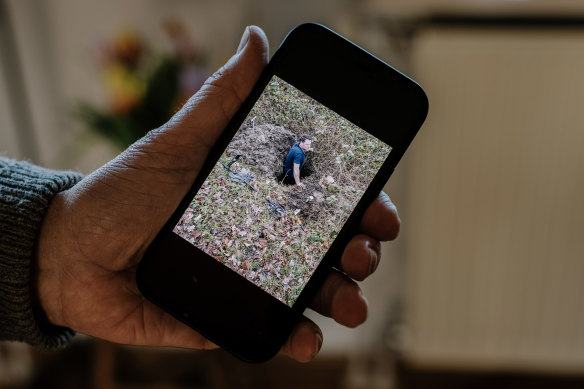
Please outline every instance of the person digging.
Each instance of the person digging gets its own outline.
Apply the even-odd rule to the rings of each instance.
[[[280,180],[283,184],[290,185],[297,185],[300,189],[305,186],[300,180],[300,173],[304,165],[306,158],[306,151],[313,151],[311,145],[312,141],[311,137],[307,135],[300,136],[299,142],[295,143],[288,153],[283,165],[283,173]]]

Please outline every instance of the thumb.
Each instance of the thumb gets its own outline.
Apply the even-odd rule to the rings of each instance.
[[[105,192],[104,197],[108,199],[107,203],[127,204],[130,197],[142,213],[145,206],[155,205],[156,215],[152,213],[143,217],[156,221],[150,230],[154,233],[158,231],[186,193],[198,174],[212,146],[249,93],[259,77],[268,59],[268,45],[266,36],[259,27],[252,26],[246,28],[236,53],[225,65],[209,78],[197,93],[165,124],[159,128],[151,131],[117,157],[85,179],[85,185],[76,185],[76,192],[83,192],[84,188],[95,190],[100,188]],[[126,207],[123,211],[129,214],[131,210]]]
[[[198,92],[190,98],[184,106],[164,125],[160,128],[152,131],[139,143],[139,147],[155,148],[154,153],[147,153],[152,156],[168,155],[167,151],[177,158],[171,158],[174,167],[180,170],[186,169],[190,171],[189,177],[182,177],[187,181],[192,182],[198,173],[211,148],[250,92],[260,75],[268,60],[268,42],[264,33],[258,26],[249,26],[245,30],[238,48],[236,54],[229,59],[227,63],[208,79]],[[168,157],[163,160],[155,163],[168,163]],[[161,150],[169,147],[173,150]]]

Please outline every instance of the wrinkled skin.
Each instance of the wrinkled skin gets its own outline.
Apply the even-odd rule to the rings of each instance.
[[[136,345],[169,346],[198,349],[208,349],[217,347],[202,336],[145,299],[137,289],[135,270],[146,249],[171,215],[197,176],[212,146],[251,90],[268,59],[268,44],[264,33],[257,27],[247,27],[236,54],[163,126],[152,131],[117,157],[88,176],[70,190],[58,194],[51,203],[42,225],[37,248],[34,279],[40,310],[50,323],[113,342]],[[335,271],[329,276],[312,303],[312,308],[346,326],[355,327],[367,318],[367,303],[354,279],[362,281],[376,269],[380,256],[380,241],[394,239],[399,229],[399,220],[396,209],[386,194],[381,193],[368,209],[360,225],[360,233],[348,243],[341,260],[344,273]],[[319,352],[323,337],[317,325],[305,317],[294,329],[281,351],[299,361],[309,361]]]

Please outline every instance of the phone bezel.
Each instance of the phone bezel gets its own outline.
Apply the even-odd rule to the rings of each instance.
[[[275,53],[248,97],[226,128],[220,139],[213,148],[192,187],[144,255],[137,272],[137,283],[144,296],[205,336],[241,359],[252,362],[264,361],[276,354],[342,252],[345,244],[355,232],[359,220],[366,208],[381,190],[425,119],[428,107],[426,95],[418,84],[364,50],[324,26],[316,24],[303,24],[292,30]],[[293,306],[289,307],[175,234],[172,230],[274,74],[391,146],[391,152]]]

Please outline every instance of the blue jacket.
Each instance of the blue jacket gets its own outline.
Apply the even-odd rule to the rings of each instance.
[[[295,143],[292,147],[287,156],[284,162],[283,169],[284,174],[289,176],[293,178],[293,164],[298,163],[301,170],[305,161],[305,154],[299,145],[299,143]]]

